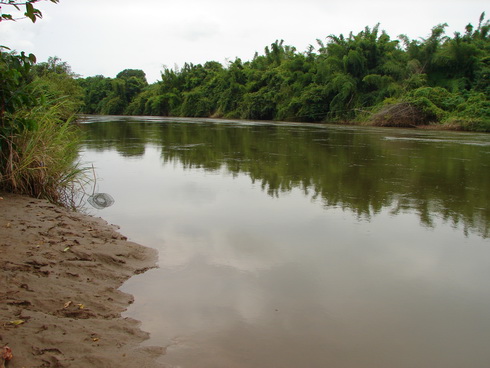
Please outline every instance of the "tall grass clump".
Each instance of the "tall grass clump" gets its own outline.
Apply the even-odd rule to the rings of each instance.
[[[34,108],[17,111],[10,117],[11,121],[32,122],[29,127],[0,137],[3,147],[0,159],[1,166],[0,177],[0,186],[7,191],[47,199],[52,202],[71,207],[75,207],[75,200],[77,193],[84,185],[84,170],[77,161],[78,151],[80,140],[80,133],[76,125],[70,120],[64,120],[59,117],[65,113],[64,106],[65,102],[61,99]]]

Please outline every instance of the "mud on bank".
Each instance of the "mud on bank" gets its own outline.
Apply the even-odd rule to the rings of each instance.
[[[122,283],[133,275],[144,272],[156,265],[157,255],[155,250],[130,242],[105,221],[58,207],[45,201],[0,192],[0,282],[0,346],[8,344],[12,350],[14,357],[8,364],[8,368],[35,367],[159,367],[155,360],[165,349],[157,347],[138,347],[149,335],[140,330],[138,321],[121,317],[121,313],[133,302],[133,297],[118,290]]]

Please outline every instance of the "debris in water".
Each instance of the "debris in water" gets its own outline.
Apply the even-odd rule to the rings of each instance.
[[[88,203],[98,210],[103,209],[109,207],[113,205],[115,201],[112,196],[106,193],[96,193],[98,194],[94,194],[87,199]]]

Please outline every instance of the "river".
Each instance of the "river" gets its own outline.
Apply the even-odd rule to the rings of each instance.
[[[96,192],[108,193],[116,200],[112,206],[90,212],[120,226],[122,232],[133,241],[159,249],[159,268],[131,278],[122,288],[137,299],[125,315],[142,321],[142,328],[152,335],[146,344],[168,347],[162,361],[168,368],[415,368],[486,368],[490,366],[490,239],[490,135],[449,132],[223,120],[88,116],[81,126],[86,134],[80,160],[96,168]]]

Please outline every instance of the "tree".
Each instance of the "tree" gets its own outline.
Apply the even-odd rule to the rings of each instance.
[[[70,65],[59,58],[55,57],[49,57],[47,62],[38,63],[32,66],[31,73],[33,80],[32,84],[33,90],[41,91],[43,95],[54,100],[65,100],[65,111],[62,118],[67,119],[74,114],[78,113],[83,102],[83,89],[74,78],[78,76],[72,72]]]
[[[12,129],[14,125],[10,122],[11,127],[6,127],[7,124],[5,114],[25,106],[31,106],[34,102],[35,98],[26,87],[32,80],[32,76],[30,74],[32,66],[36,63],[36,57],[32,54],[26,56],[24,52],[17,54],[10,52],[9,48],[5,46],[0,46],[0,133],[5,133],[4,129]],[[41,10],[34,8],[33,4],[42,0],[0,0],[0,22],[8,20],[13,21],[17,19],[11,13],[3,13],[2,6],[7,6],[15,8],[15,10],[20,11],[23,5],[25,8],[24,16],[35,22],[37,18],[42,18]],[[60,0],[48,0],[57,4]],[[0,151],[3,149],[0,141]]]
[[[87,78],[83,84],[86,91],[86,112],[137,114],[173,116],[205,116],[234,118],[305,121],[365,121],[378,112],[402,113],[407,104],[423,114],[423,122],[447,122],[448,117],[461,119],[469,117],[483,124],[478,130],[490,129],[487,113],[490,67],[490,23],[483,12],[477,27],[467,26],[464,33],[456,33],[454,37],[445,35],[446,24],[436,25],[426,39],[412,40],[403,35],[394,40],[377,24],[373,27],[365,27],[362,32],[328,36],[326,41],[318,40],[317,50],[311,45],[302,53],[278,40],[265,48],[261,56],[257,52],[251,61],[236,60],[225,65],[212,61],[200,64],[185,63],[182,68],[164,69],[159,82],[148,86],[142,70],[125,69],[114,79],[99,80],[109,89]],[[471,102],[471,109],[463,106]],[[409,114],[407,121],[415,114]]]
[[[6,116],[14,112],[24,106],[30,106],[34,104],[35,99],[33,95],[29,93],[27,86],[30,81],[30,71],[36,60],[33,54],[26,56],[24,52],[18,55],[12,52],[4,51],[0,48],[0,134],[8,134],[23,127],[13,125]],[[4,148],[0,138],[0,150]]]
[[[14,7],[16,11],[21,12],[21,7],[25,7],[24,17],[29,18],[34,24],[38,18],[42,18],[42,12],[38,9],[32,5],[40,1],[49,1],[53,3],[58,3],[60,0],[0,0],[0,22],[7,20],[14,21],[21,18],[17,18],[10,13],[3,13],[2,9],[2,5]]]
[[[59,57],[55,56],[48,58],[47,62],[40,62],[33,66],[33,73],[37,76],[41,77],[50,74],[66,75],[72,77],[77,77],[77,75],[71,70],[71,66],[66,62],[62,61]]]
[[[126,79],[127,80],[133,77],[137,79],[140,79],[145,84],[147,84],[146,75],[143,70],[135,69],[126,69],[117,74],[116,78]]]

